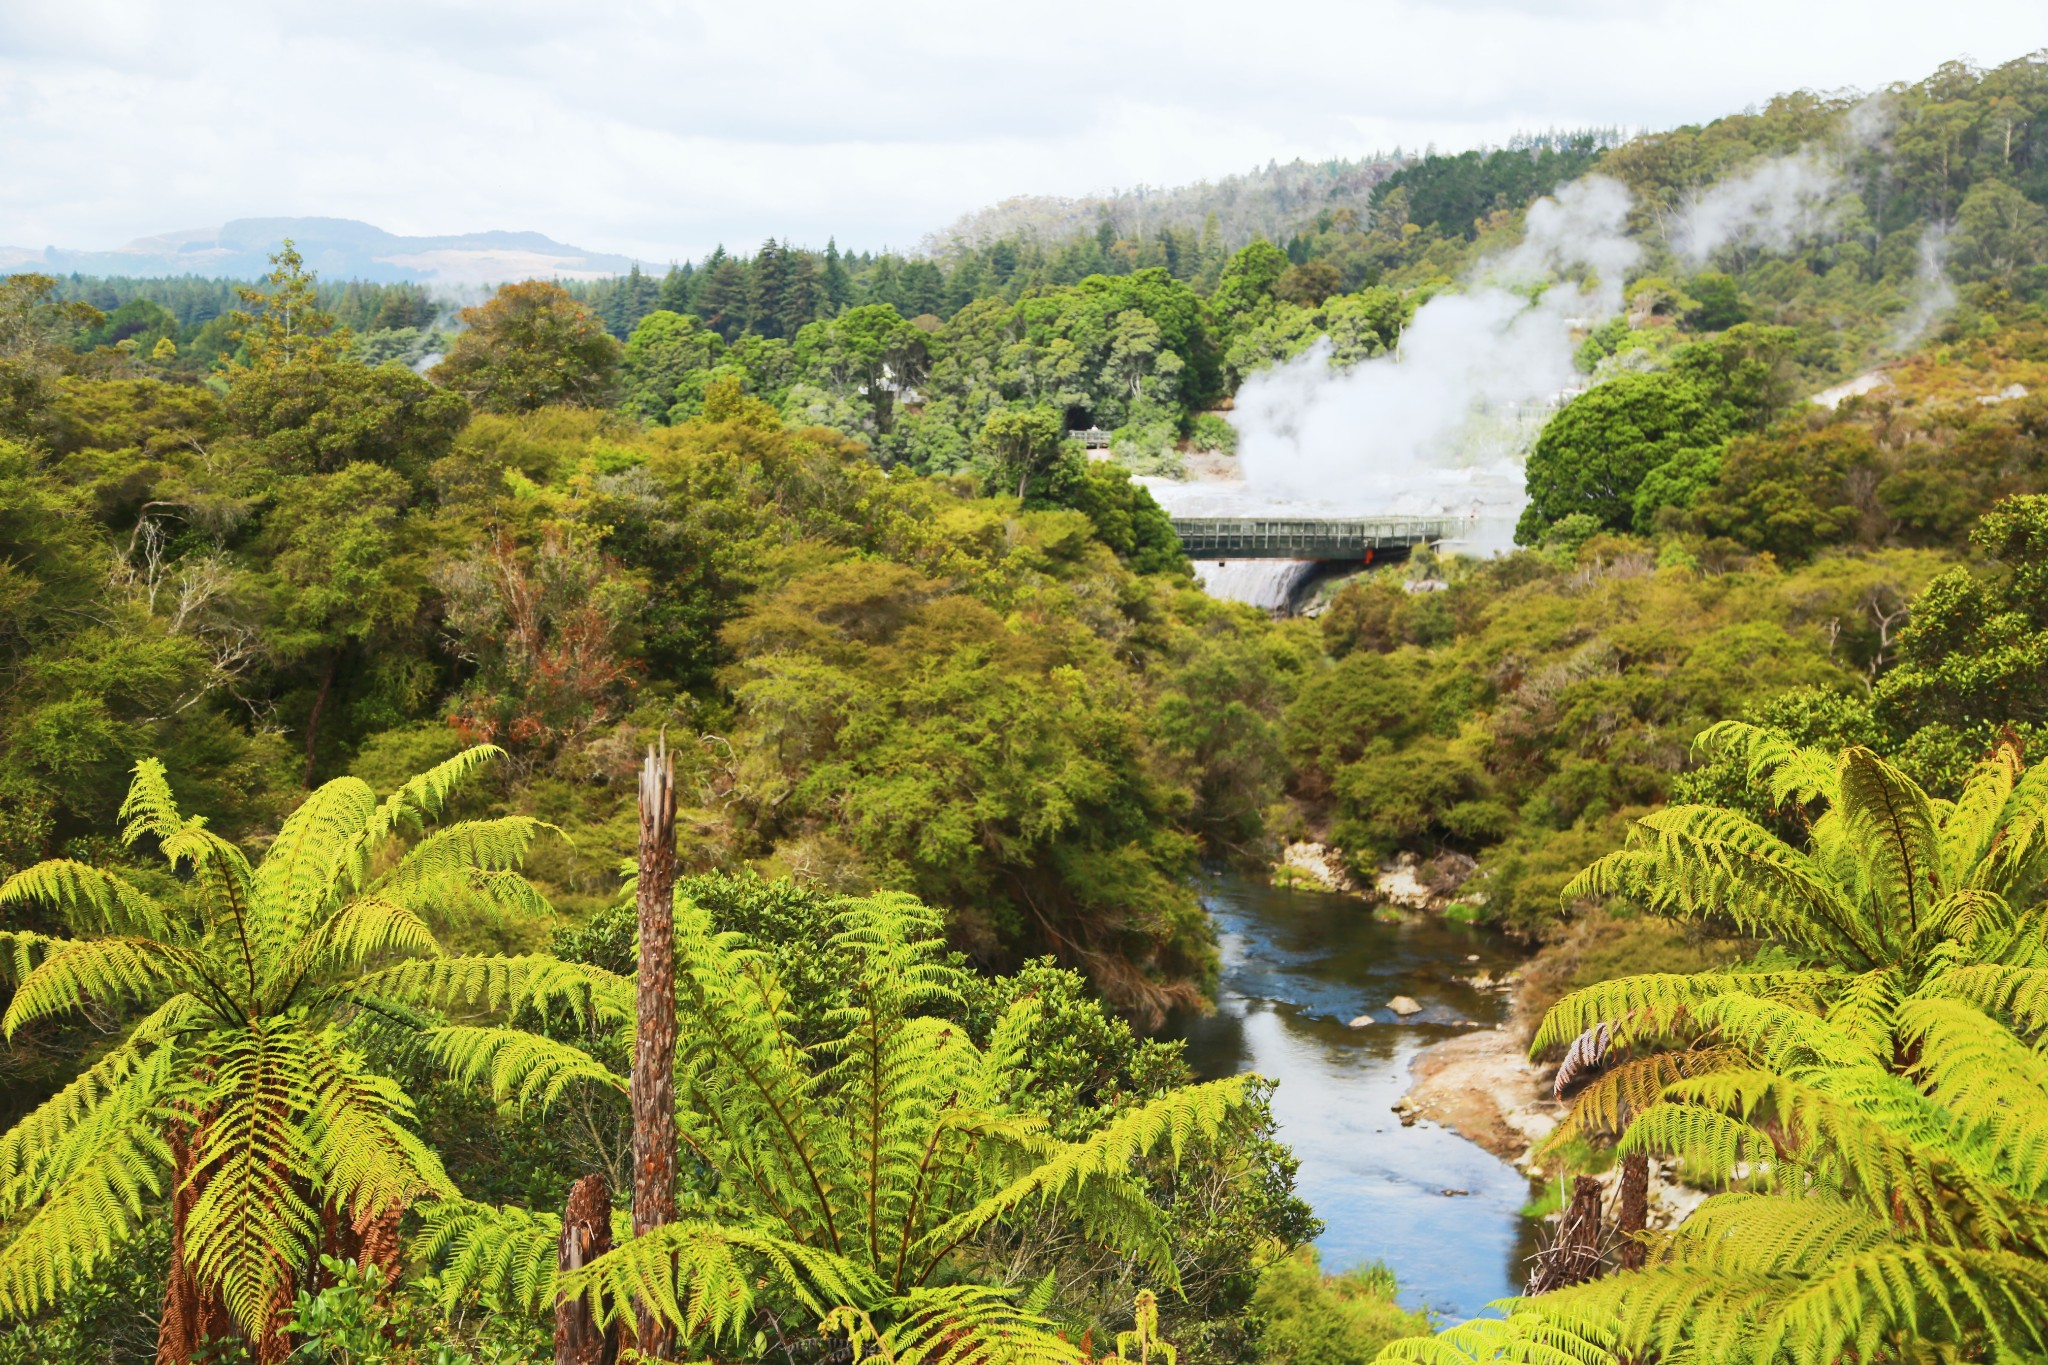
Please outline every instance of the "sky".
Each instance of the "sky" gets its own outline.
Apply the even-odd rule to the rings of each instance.
[[[1949,59],[1994,66],[2048,46],[2042,0],[1685,0],[1298,0],[1285,6],[1188,0],[1043,0],[1039,3],[630,0],[268,0],[264,3],[142,0],[5,0],[0,26],[0,245],[107,249],[141,236],[256,216],[321,215],[362,219],[399,234],[531,229],[579,246],[664,263],[773,236],[801,244],[908,248],[964,213],[1015,194],[1074,195],[1219,177],[1276,159],[1354,157],[1396,147],[1452,150],[1503,141],[1517,131],[1616,125],[1639,131],[1708,120],[1793,89],[1866,90],[1923,77]]]

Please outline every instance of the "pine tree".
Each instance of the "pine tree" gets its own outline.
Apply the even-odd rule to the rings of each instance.
[[[241,344],[251,367],[266,367],[323,363],[340,357],[349,341],[347,330],[337,330],[334,314],[319,308],[315,276],[304,269],[303,261],[291,239],[284,239],[279,252],[270,257],[274,269],[265,277],[270,291],[239,285],[235,292],[245,307],[230,315],[234,328],[230,335]]]

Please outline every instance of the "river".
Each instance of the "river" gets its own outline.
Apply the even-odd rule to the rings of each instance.
[[[1175,1021],[1191,1062],[1206,1080],[1253,1070],[1280,1082],[1273,1104],[1280,1136],[1300,1158],[1297,1188],[1327,1226],[1317,1245],[1328,1272],[1380,1260],[1396,1273],[1404,1306],[1432,1308],[1451,1321],[1474,1316],[1491,1300],[1517,1293],[1535,1229],[1519,1215],[1533,1188],[1517,1170],[1475,1145],[1424,1121],[1405,1129],[1390,1108],[1407,1088],[1410,1059],[1426,1044],[1465,1032],[1465,1020],[1489,1027],[1505,1017],[1506,999],[1455,980],[1485,967],[1497,976],[1521,960],[1508,944],[1486,933],[1424,915],[1382,922],[1356,897],[1276,888],[1232,872],[1204,875],[1200,891],[1217,930],[1223,962],[1217,1014]],[[1425,1008],[1404,1021],[1385,1005],[1395,995],[1408,995]],[[1361,1013],[1376,1021],[1362,1030],[1346,1026]]]

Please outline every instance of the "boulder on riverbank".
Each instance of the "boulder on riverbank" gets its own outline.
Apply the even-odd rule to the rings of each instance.
[[[1285,846],[1281,862],[1274,869],[1275,885],[1292,886],[1343,894],[1359,894],[1360,888],[1345,867],[1340,850],[1313,841],[1296,841]]]

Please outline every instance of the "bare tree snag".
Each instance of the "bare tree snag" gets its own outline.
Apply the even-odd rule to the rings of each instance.
[[[664,742],[648,751],[639,780],[637,1028],[629,1095],[633,1121],[633,1235],[641,1237],[673,1220],[678,1147],[673,1072],[677,1036],[673,914],[675,793],[673,759]],[[642,1356],[659,1360],[673,1359],[673,1342],[666,1326],[643,1304],[637,1314],[636,1337]]]
[[[564,1209],[562,1233],[558,1247],[558,1273],[565,1275],[611,1250],[610,1191],[604,1176],[592,1173],[573,1183]],[[615,1365],[618,1353],[618,1333],[603,1326],[588,1297],[559,1297],[554,1308],[554,1359],[557,1365]]]
[[[1647,1224],[1649,1170],[1647,1156],[1640,1152],[1623,1157],[1619,1186],[1616,1229],[1621,1238],[1620,1263],[1623,1269],[1632,1270],[1641,1268],[1645,1260],[1646,1249],[1639,1235]]]

